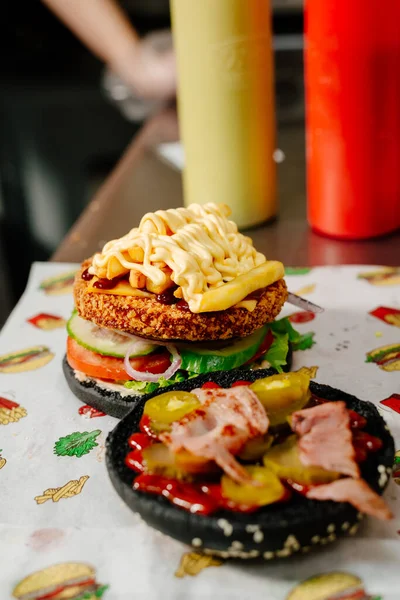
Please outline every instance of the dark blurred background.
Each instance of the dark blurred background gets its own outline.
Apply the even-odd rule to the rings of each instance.
[[[47,260],[107,175],[143,123],[128,122],[107,98],[101,84],[104,67],[39,0],[29,0],[25,2],[4,2],[2,6],[3,15],[0,94],[0,326],[24,289],[32,260]],[[278,117],[281,123],[303,119],[303,102],[302,33],[303,27],[302,0],[274,0],[273,24],[276,53],[276,78]],[[167,28],[170,24],[166,0],[120,0],[141,34]]]

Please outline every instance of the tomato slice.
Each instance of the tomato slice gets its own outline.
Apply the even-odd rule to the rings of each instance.
[[[255,355],[248,361],[244,364],[250,364],[254,362],[265,355],[267,351],[268,351],[274,340],[274,336],[271,330],[269,329],[264,340]]]
[[[84,373],[88,376],[101,379],[106,379],[116,381],[124,381],[134,379],[125,372],[123,359],[105,356],[94,352],[82,347],[73,339],[68,336],[67,345],[67,359],[70,366],[74,369]],[[131,358],[130,362],[133,369],[143,372],[147,372],[157,374],[163,374],[171,364],[170,355],[166,350],[159,353],[135,358]]]

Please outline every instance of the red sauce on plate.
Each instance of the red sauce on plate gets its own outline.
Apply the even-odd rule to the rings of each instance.
[[[134,450],[143,450],[153,444],[154,440],[144,433],[136,433],[131,435],[128,441],[128,445]]]
[[[125,459],[125,465],[132,470],[139,473],[144,473],[144,463],[142,454],[142,450],[135,449],[128,453]]]
[[[383,444],[382,440],[366,432],[357,430],[353,432],[353,445],[356,447],[361,448],[367,452],[375,452],[381,449]]]
[[[143,414],[139,424],[140,431],[144,434],[145,434],[150,438],[155,440],[159,439],[156,433],[152,430],[151,425],[151,421],[147,414]]]
[[[367,422],[367,420],[363,416],[356,412],[352,410],[348,410],[348,411],[350,418],[350,425],[351,429],[362,429],[366,426]]]
[[[83,416],[87,415],[89,418],[93,418],[106,416],[106,413],[105,413],[94,408],[88,405],[83,405],[85,406],[81,406],[78,410],[78,413]]]
[[[289,316],[289,321],[296,324],[309,322],[315,319],[315,313],[314,313],[310,311],[300,311]]]
[[[143,491],[152,494],[165,496],[171,503],[192,513],[206,515],[216,512],[219,508],[218,503],[213,497],[202,492],[195,484],[189,483],[182,483],[174,479],[171,479],[156,475],[142,474],[134,480],[133,488],[138,491]]]

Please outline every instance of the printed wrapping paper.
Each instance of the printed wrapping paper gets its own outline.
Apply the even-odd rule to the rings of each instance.
[[[330,600],[330,596],[318,596],[339,578],[364,589],[364,598],[391,600],[400,598],[397,575],[400,556],[400,466],[396,466],[385,496],[396,517],[391,522],[380,522],[366,518],[355,536],[317,550],[311,554],[270,563],[226,562],[208,558],[150,529],[124,505],[111,486],[104,463],[105,439],[118,420],[93,413],[75,398],[64,380],[61,367],[66,341],[65,323],[72,311],[71,280],[77,265],[35,263],[32,268],[26,291],[0,334],[0,582],[1,598],[11,598],[14,587],[29,574],[59,563],[62,570],[72,563],[81,562],[93,566],[102,596],[107,600],[154,598],[195,600],[214,596],[217,588],[219,598],[243,599],[243,589],[254,598],[277,600],[304,598]],[[400,449],[400,276],[400,269],[361,266],[286,269],[289,289],[326,308],[324,314],[312,315],[287,305],[281,316],[291,315],[294,326],[303,333],[313,330],[316,343],[311,349],[295,352],[293,368],[318,367],[315,379],[339,388],[375,403],[386,420]],[[2,358],[11,353],[16,356],[17,370],[10,359],[2,368]],[[311,577],[315,578],[312,585],[301,583]]]

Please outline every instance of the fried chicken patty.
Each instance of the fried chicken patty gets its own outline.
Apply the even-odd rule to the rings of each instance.
[[[233,307],[223,311],[197,314],[179,308],[175,305],[166,305],[159,302],[155,298],[144,298],[114,295],[89,291],[89,282],[83,280],[81,274],[90,265],[90,261],[83,263],[81,271],[76,276],[74,287],[74,296],[76,308],[81,317],[100,326],[118,330],[155,340],[210,341],[230,339],[249,335],[268,322],[273,321],[280,311],[287,298],[287,290],[285,281],[281,279],[266,288],[257,300],[256,308],[251,312],[244,308]]]

